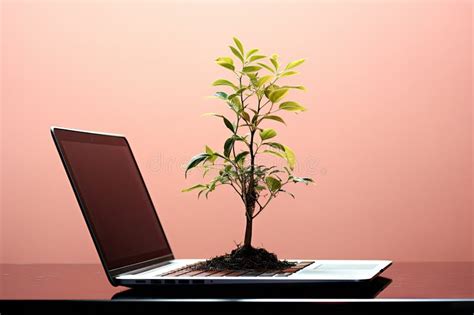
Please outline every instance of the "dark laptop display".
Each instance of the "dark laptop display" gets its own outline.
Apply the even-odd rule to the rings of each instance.
[[[172,254],[170,248],[128,143],[124,137],[115,137],[68,130],[55,129],[58,149],[60,150],[66,169],[80,200],[83,211],[90,228],[92,229],[106,265],[109,270]]]

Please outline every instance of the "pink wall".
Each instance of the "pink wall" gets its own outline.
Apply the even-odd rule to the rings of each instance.
[[[213,64],[214,57],[224,54],[233,34],[239,36],[247,46],[255,46],[268,53],[279,52],[284,60],[307,57],[297,80],[310,90],[294,97],[310,108],[303,115],[287,115],[288,128],[278,126],[281,141],[292,146],[300,158],[299,172],[317,178],[315,187],[294,186],[295,200],[281,196],[255,223],[255,243],[275,251],[283,257],[388,259],[410,261],[474,260],[472,143],[472,1],[206,1],[145,2],[127,1],[2,1],[1,180],[0,242],[3,262],[99,262],[48,131],[54,125],[127,134],[177,257],[201,257],[215,255],[232,248],[243,237],[244,219],[242,207],[230,190],[219,190],[208,199],[197,200],[194,194],[182,194],[180,189],[199,180],[197,172],[185,181],[181,166],[208,143],[212,148],[222,145],[226,132],[219,121],[199,116],[204,112],[221,110],[221,104],[205,97],[215,91],[209,84],[226,72]]]
[[[471,185],[472,191],[471,198],[471,238],[472,236],[471,243],[471,259],[474,260],[474,211],[472,211],[474,208],[474,166],[473,168],[474,162],[474,154],[473,150],[474,146],[474,127],[472,123],[474,120],[474,110],[472,110],[474,93],[473,95],[474,87],[474,82],[473,77],[474,69],[474,65],[472,61],[472,53],[474,50],[474,43],[472,31],[474,28],[474,5],[471,4],[471,40],[470,38],[471,44],[471,111],[472,117],[471,124],[471,160],[472,158],[471,167]]]

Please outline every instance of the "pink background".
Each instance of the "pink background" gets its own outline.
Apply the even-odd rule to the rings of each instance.
[[[1,197],[1,262],[13,263],[48,262],[98,262],[97,255],[49,134],[49,126],[54,125],[126,134],[130,141],[177,258],[207,257],[227,251],[243,238],[244,214],[237,197],[228,189],[218,190],[207,201],[179,191],[201,179],[196,172],[186,181],[181,166],[206,144],[219,148],[228,134],[220,121],[199,115],[224,108],[222,104],[206,97],[215,91],[209,84],[227,72],[213,63],[215,57],[229,54],[226,48],[234,35],[240,37],[246,47],[257,47],[267,53],[279,52],[285,62],[304,56],[308,61],[300,68],[301,74],[288,81],[306,85],[309,92],[292,94],[310,110],[302,115],[287,115],[288,127],[278,126],[280,141],[293,147],[299,159],[298,174],[313,176],[318,183],[312,187],[294,186],[295,200],[282,195],[255,222],[254,243],[276,252],[282,257],[368,259],[390,259],[400,261],[441,261],[474,260],[472,140],[472,1],[60,1],[1,1]]]

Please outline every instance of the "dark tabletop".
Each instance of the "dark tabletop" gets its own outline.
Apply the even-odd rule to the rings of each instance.
[[[279,289],[273,292],[268,288],[264,290],[259,289],[254,292],[248,288],[208,290],[199,289],[198,295],[192,287],[174,289],[170,288],[144,291],[133,290],[123,287],[114,287],[109,284],[100,265],[51,264],[15,265],[10,264],[0,265],[0,300],[25,299],[97,300],[150,298],[224,298],[228,297],[244,299],[261,298],[308,298],[312,299],[327,298],[364,298],[387,299],[474,299],[474,263],[470,262],[396,262],[371,283],[352,287],[342,286],[323,287],[319,286],[306,286],[298,293],[298,287],[292,286],[288,289]]]
[[[371,281],[347,284],[285,285],[195,286],[191,285],[179,286],[154,287],[146,290],[112,286],[108,283],[101,265],[58,264],[12,265],[0,265],[0,315],[51,313],[66,314],[103,313],[110,314],[135,314],[139,313],[154,314],[196,313],[215,314],[261,314],[270,312],[274,314],[312,313],[333,314],[380,314],[388,312],[395,314],[474,314],[474,262],[397,262]]]

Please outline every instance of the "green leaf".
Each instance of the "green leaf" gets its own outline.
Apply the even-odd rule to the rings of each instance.
[[[248,151],[244,151],[240,153],[236,156],[235,161],[235,163],[241,162],[240,161],[245,159],[245,158],[249,153]]]
[[[228,102],[228,105],[231,106],[229,107],[235,111],[233,112],[239,113],[242,109],[242,105],[240,99],[240,98],[235,95],[232,95],[232,97],[229,96],[230,102]]]
[[[301,183],[305,183],[307,185],[314,182],[311,178],[306,177],[302,177],[292,176],[291,178],[294,183],[301,182]]]
[[[283,151],[284,155],[283,156],[287,161],[287,163],[290,169],[293,171],[296,163],[296,158],[295,154],[288,146],[280,144],[281,143],[271,142],[267,142],[262,144],[267,145],[277,149],[281,151]],[[289,175],[291,173],[285,168],[285,171],[286,169]]]
[[[198,184],[196,185],[195,185],[191,187],[181,190],[181,192],[187,192],[200,188],[204,188],[208,186],[202,184]]]
[[[263,153],[268,153],[276,156],[286,160],[286,157],[281,153],[276,151],[270,150],[264,150]]]
[[[272,192],[276,192],[281,189],[281,184],[280,180],[277,179],[273,177],[269,176],[268,175],[265,179],[265,181],[269,190]]]
[[[234,55],[240,60],[241,60],[243,64],[244,60],[244,59],[240,52],[232,46],[229,46],[229,47]]]
[[[210,147],[206,145],[205,148],[205,152],[210,155],[209,156],[208,161],[212,162],[213,163],[214,163],[218,156],[216,155],[215,154],[215,153]]]
[[[257,63],[257,64],[271,72],[274,73],[274,70],[272,68],[265,64],[261,63]]]
[[[289,147],[285,146],[284,146],[284,150],[286,157],[288,165],[291,170],[295,170],[294,169],[296,162],[296,158],[295,154]]]
[[[206,145],[205,148],[206,153],[210,155],[214,154],[214,152],[210,147]]]
[[[270,61],[273,65],[276,71],[278,70],[279,66],[278,60],[278,56],[277,54],[273,54],[270,58]]]
[[[253,48],[255,49],[250,49],[245,56],[245,59],[249,59],[249,57],[258,52],[258,48]]]
[[[185,177],[187,177],[187,172],[191,169],[198,165],[200,163],[206,160],[209,156],[209,154],[205,153],[201,153],[191,158],[191,159],[186,167],[185,173]]]
[[[288,102],[284,102],[279,105],[279,109],[283,110],[296,112],[300,111],[304,111],[307,109],[298,103],[293,101],[286,101]]]
[[[229,99],[235,104],[239,107],[241,108],[242,106],[240,98],[240,94],[235,93],[228,97],[228,99]]]
[[[223,115],[222,119],[223,118],[224,123],[226,127],[234,133],[235,133],[235,128],[233,124],[225,117]]]
[[[228,57],[220,57],[216,59],[216,63],[224,67],[233,71],[235,70],[235,67],[234,67],[232,58]]]
[[[213,95],[220,99],[225,100],[229,99],[228,98],[228,95],[224,92],[217,92]]]
[[[280,173],[283,173],[283,171],[276,169],[272,170],[269,174],[268,172],[268,175]]]
[[[300,59],[289,63],[286,67],[285,70],[288,70],[296,67],[301,64],[306,60],[304,59]]]
[[[219,65],[233,71],[235,70],[235,68],[232,64],[224,63],[219,63]]]
[[[248,142],[246,142],[248,135],[242,136],[235,134],[234,137],[235,141],[240,141],[246,143]]]
[[[278,134],[277,133],[275,130],[271,129],[265,129],[261,131],[259,133],[262,140],[263,141],[274,137]]]
[[[282,99],[288,92],[289,90],[290,89],[280,88],[279,89],[275,89],[269,94],[269,98],[272,103],[275,103]]]
[[[245,55],[246,59],[247,59],[254,54],[260,50],[258,49],[251,49],[251,50],[247,52],[246,57]]]
[[[253,56],[249,59],[249,62],[251,62],[265,58],[267,57],[264,55],[255,55]]]
[[[248,89],[248,86],[244,86],[246,87],[243,87],[235,91],[235,94],[239,95],[244,91]]]
[[[258,113],[256,111],[253,117],[252,118],[251,124],[252,122],[252,124],[256,123],[259,117]]]
[[[218,180],[218,178],[216,178],[212,180],[208,185],[208,192],[210,192],[214,190],[216,186],[216,184]],[[206,193],[206,197],[207,199],[207,195]]]
[[[246,112],[244,111],[243,110],[240,114],[243,119],[247,122],[250,122],[250,115]]]
[[[306,88],[303,86],[282,86],[282,88],[294,89],[298,89],[301,90],[306,91]]]
[[[285,146],[279,143],[273,142],[269,142],[265,143],[265,144],[282,151],[284,152],[285,150]]]
[[[287,71],[283,72],[280,76],[280,78],[284,78],[283,77],[294,75],[299,73],[295,71]]]
[[[260,77],[257,81],[256,87],[260,87],[264,84],[271,80],[273,77],[273,75],[267,75]]]
[[[230,154],[231,151],[235,141],[234,137],[230,137],[225,141],[224,148],[224,156],[228,158],[229,158]]]
[[[218,57],[216,60],[217,63],[227,63],[233,65],[233,59],[229,57]]]
[[[245,68],[244,66],[242,71],[247,73],[254,72],[255,72],[261,69],[261,67],[259,66],[246,66]]]
[[[229,63],[223,62],[218,62],[218,66],[219,65],[228,69],[234,71],[235,69],[234,65]]]
[[[227,80],[223,79],[220,79],[215,81],[211,84],[214,86],[229,86],[236,90],[238,89],[236,85],[235,85],[231,82]]]
[[[285,121],[280,116],[274,115],[265,115],[262,119],[262,120],[267,119],[268,119],[280,122],[286,125]]]
[[[277,85],[271,84],[267,86],[264,90],[264,94],[269,100],[270,94],[270,93],[279,88]]]
[[[216,162],[215,161],[218,157],[215,153],[209,157],[208,160],[209,161],[212,163]]]
[[[242,55],[244,54],[244,49],[242,44],[238,38],[234,37],[233,36],[233,40],[236,45],[237,46],[239,50]]]

